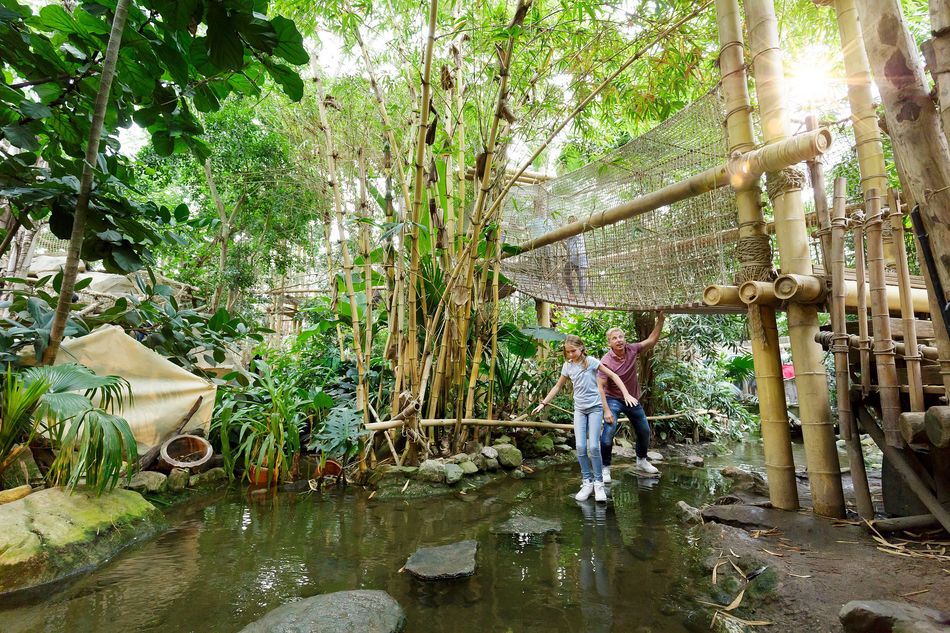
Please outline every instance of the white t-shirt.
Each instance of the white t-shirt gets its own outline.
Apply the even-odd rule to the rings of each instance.
[[[571,379],[573,387],[575,409],[585,410],[602,405],[597,382],[597,375],[600,361],[592,356],[587,356],[587,368],[585,369],[581,363],[564,362],[560,375]]]

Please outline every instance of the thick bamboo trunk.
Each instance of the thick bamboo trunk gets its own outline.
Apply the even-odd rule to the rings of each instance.
[[[844,274],[845,266],[844,244],[847,221],[845,215],[846,193],[846,180],[838,177],[834,184],[834,198],[829,268],[832,276],[831,320],[834,333],[835,374],[839,428],[847,446],[856,506],[860,517],[871,520],[874,516],[874,508],[869,489],[862,447],[850,400],[849,347],[846,327]]]
[[[821,349],[814,339],[818,329],[817,309],[812,305],[791,303],[788,308],[788,324],[800,404],[802,424],[814,509],[817,514],[843,518],[845,511],[840,470],[833,427],[830,418],[828,390]],[[768,144],[788,138],[788,116],[783,104],[784,73],[778,36],[777,21],[771,0],[746,0],[745,5],[753,66],[764,137]],[[776,219],[776,231],[783,272],[804,275],[813,273],[802,201],[800,177],[792,171],[786,170],[769,176],[769,187]]]
[[[906,26],[898,0],[856,0],[858,12],[871,69],[883,101],[888,133],[892,140],[903,178],[920,207],[924,227],[928,231],[936,256],[936,273],[945,290],[950,288],[950,256],[947,252],[950,239],[950,150],[936,110],[933,104],[914,41]],[[946,302],[947,296],[938,298]]]
[[[799,502],[791,444],[775,314],[774,308],[764,306],[748,306],[748,317],[755,375],[760,405],[760,415],[770,499],[775,507],[788,510],[798,509]],[[751,151],[755,146],[751,118],[740,16],[737,0],[716,0],[716,8],[720,42],[719,59],[727,110],[726,128],[729,153]],[[761,193],[757,178],[736,190],[740,241],[769,244],[760,203]],[[766,254],[762,258],[750,257],[740,262],[742,278],[736,280],[740,283],[753,278],[767,278],[771,272],[771,262]],[[721,294],[738,299],[738,287],[730,287],[729,291]]]
[[[900,398],[893,340],[891,335],[889,314],[887,310],[884,280],[884,252],[882,230],[883,221],[882,204],[879,190],[871,189],[867,201],[867,217],[864,223],[865,232],[867,236],[867,255],[871,284],[870,288],[872,321],[874,344],[873,349],[877,374],[878,391],[880,395],[884,430],[887,441],[890,445],[900,449],[903,445],[899,430],[898,421],[900,413]]]

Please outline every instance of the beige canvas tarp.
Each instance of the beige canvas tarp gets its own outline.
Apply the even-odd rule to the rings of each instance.
[[[77,362],[86,366],[99,375],[115,375],[123,377],[130,383],[134,401],[125,405],[120,413],[129,423],[141,453],[164,440],[174,431],[199,397],[203,397],[201,406],[186,426],[184,432],[199,428],[207,432],[211,419],[215,398],[216,386],[208,380],[196,376],[139,343],[117,326],[104,326],[86,336],[65,341],[56,357],[56,363]]]

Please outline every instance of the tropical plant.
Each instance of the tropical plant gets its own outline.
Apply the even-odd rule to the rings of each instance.
[[[361,439],[370,433],[363,426],[363,419],[361,413],[346,405],[341,405],[331,409],[317,431],[312,434],[307,449],[317,452],[320,457],[322,465],[328,459],[333,459],[339,461],[344,465],[359,453]]]
[[[120,410],[123,400],[131,399],[131,389],[126,381],[116,376],[98,376],[82,365],[63,364],[54,366],[36,367],[15,371],[9,364],[3,379],[0,427],[0,472],[10,464],[18,451],[16,444],[25,447],[39,434],[46,435],[57,454],[48,474],[52,482],[73,489],[82,479],[99,495],[118,484],[125,463],[132,463],[137,457],[136,443],[126,420],[111,412]],[[127,475],[131,476],[131,469],[126,469]]]

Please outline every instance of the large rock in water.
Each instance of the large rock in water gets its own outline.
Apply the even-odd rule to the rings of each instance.
[[[163,520],[160,512],[136,492],[118,489],[97,498],[91,491],[80,490],[70,494],[62,488],[51,488],[36,492],[18,501],[0,506],[0,594],[32,588],[61,579],[104,563],[134,540],[157,531]]]
[[[932,609],[919,607],[905,603],[893,601],[855,600],[845,604],[839,613],[839,618],[846,633],[933,633],[950,631],[950,615]]]
[[[507,468],[515,468],[521,465],[523,461],[523,457],[521,451],[516,447],[510,444],[496,444],[494,447],[498,454],[498,462],[503,466]]]
[[[377,590],[354,590],[319,595],[284,605],[270,612],[259,620],[243,628],[239,633],[399,633],[405,630],[406,622],[405,613],[398,603],[386,592]]]
[[[467,540],[447,545],[419,549],[410,556],[405,566],[405,570],[416,577],[425,580],[446,580],[470,576],[474,574],[476,565],[475,558],[478,546],[477,541],[473,540]]]
[[[558,520],[546,520],[535,517],[518,515],[512,517],[507,521],[490,529],[490,532],[494,534],[517,534],[540,535],[551,533],[557,533],[561,532],[561,522]]]

